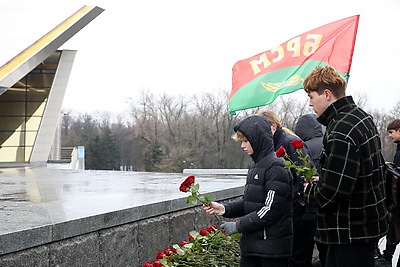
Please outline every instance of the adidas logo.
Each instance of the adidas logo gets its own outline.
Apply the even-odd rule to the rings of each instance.
[[[258,175],[257,173],[254,177],[254,179],[259,179]]]

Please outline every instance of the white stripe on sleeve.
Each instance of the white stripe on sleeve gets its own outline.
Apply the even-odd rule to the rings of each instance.
[[[261,220],[265,215],[271,208],[271,206],[273,202],[275,192],[274,190],[270,190],[267,192],[267,196],[265,202],[265,206],[262,207],[257,213],[257,214]]]

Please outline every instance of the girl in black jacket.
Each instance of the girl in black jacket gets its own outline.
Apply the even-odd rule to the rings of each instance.
[[[204,205],[204,210],[210,214],[216,213],[228,218],[242,217],[238,222],[226,222],[220,226],[229,234],[241,233],[241,258],[240,267],[288,266],[288,260],[291,255],[292,247],[292,178],[290,173],[284,166],[283,160],[276,157],[273,144],[270,125],[266,119],[260,116],[250,116],[237,124],[234,128],[235,134],[233,138],[241,142],[241,146],[245,152],[252,157],[254,163],[250,166],[245,187],[244,196],[240,199],[224,204],[213,202],[208,206]]]
[[[293,179],[293,197],[293,240],[292,255],[289,261],[289,267],[307,267],[312,266],[313,245],[314,232],[312,223],[309,222],[307,211],[309,210],[310,206],[305,204],[304,195],[304,177],[293,168],[291,172]],[[274,148],[276,152],[282,145],[285,148],[286,152],[291,160],[298,165],[303,163],[291,142],[300,139],[295,133],[281,125],[281,122],[277,115],[271,110],[262,110],[257,114],[267,119],[271,126]],[[301,148],[303,156],[307,155],[311,158],[311,153],[307,146]],[[315,167],[313,162],[310,163]]]

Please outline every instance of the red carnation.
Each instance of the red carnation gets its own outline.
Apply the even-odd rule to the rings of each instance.
[[[214,225],[212,225],[208,227],[207,230],[209,233],[210,233],[217,229],[218,228]]]
[[[185,192],[187,192],[192,184],[195,182],[195,178],[194,176],[190,176],[186,178],[184,182],[180,185],[180,191]]]
[[[201,236],[206,236],[208,232],[207,229],[201,229],[199,233],[200,233]]]
[[[156,260],[153,262],[153,267],[162,267],[162,263],[161,265],[160,261]]]
[[[156,259],[164,259],[162,258],[166,255],[161,251],[158,251],[157,256],[156,254]]]
[[[276,156],[279,157],[284,157],[286,153],[286,151],[284,147],[282,145],[281,148],[280,146],[276,152]]]
[[[182,247],[183,246],[186,244],[188,244],[188,242],[186,241],[181,241],[179,245]]]
[[[166,255],[170,255],[172,252],[170,248],[166,248],[165,250],[164,248],[164,254]]]
[[[172,251],[172,253],[176,254],[177,253],[177,249],[173,248]]]
[[[144,263],[143,267],[152,267],[153,265],[153,264],[149,262],[145,262],[147,263]]]
[[[194,239],[194,237],[190,235],[189,234],[188,240],[190,241]]]
[[[294,148],[295,149],[299,149],[303,148],[303,145],[302,140],[295,140],[290,142],[291,144]]]

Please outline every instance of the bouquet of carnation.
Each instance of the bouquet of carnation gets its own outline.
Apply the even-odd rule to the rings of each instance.
[[[285,159],[285,168],[290,169],[296,169],[296,174],[304,176],[307,182],[311,182],[313,180],[313,176],[315,176],[317,172],[317,169],[311,165],[310,159],[308,155],[303,156],[302,151],[303,145],[302,140],[295,140],[290,142],[293,147],[298,155],[303,164],[299,165],[296,165],[295,162],[294,163],[286,152],[286,150],[282,145],[276,152],[277,157],[284,157]]]

